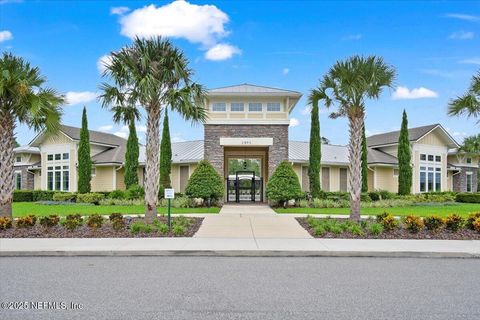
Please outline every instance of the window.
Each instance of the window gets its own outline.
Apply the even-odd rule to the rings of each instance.
[[[69,165],[62,165],[61,161],[58,166],[56,162],[54,166],[47,166],[47,190],[64,191],[69,191]]]
[[[393,175],[394,177],[398,177],[399,175],[399,169],[394,169],[393,171]]]
[[[430,167],[428,168],[427,181],[427,191],[434,191],[434,174],[433,169],[435,168]]]
[[[61,160],[61,154],[55,154],[55,160]]]
[[[262,104],[260,103],[249,103],[249,112],[262,112]]]
[[[421,154],[420,156],[420,160],[425,161],[426,161],[426,154]]]
[[[69,175],[68,166],[66,166],[66,168],[67,170],[62,171],[63,176],[62,177],[62,190],[64,191],[68,191],[69,189]],[[64,168],[65,170],[65,165]]]
[[[213,103],[212,107],[212,111],[217,112],[225,112],[226,110],[226,103]]]
[[[91,176],[96,176],[96,168],[94,167],[92,167],[91,172]]]
[[[472,158],[466,158],[466,163],[468,164],[472,164]]]
[[[48,154],[47,157],[47,161],[53,161],[53,154]]]
[[[267,103],[267,111],[270,112],[279,112],[281,111],[281,107],[280,103]]]
[[[15,189],[19,190],[22,189],[22,179],[21,172],[15,172]]]
[[[234,112],[243,112],[244,110],[244,103],[231,103],[231,111]]]
[[[53,171],[48,171],[47,174],[47,189],[50,190],[54,190],[53,187]]]
[[[434,161],[434,156],[432,155],[428,155],[428,161]]]
[[[441,156],[435,156],[435,162],[441,162]]]
[[[433,192],[437,191],[437,192],[441,191],[442,185],[442,169],[439,167],[431,167],[421,166],[419,174],[419,186],[420,192]]]
[[[420,174],[420,192],[425,192],[426,190],[426,173],[425,171],[421,171]]]
[[[16,159],[16,161],[17,163],[22,162],[22,157],[21,156],[17,156]]]
[[[69,158],[69,153],[63,153],[62,158],[64,160],[68,160]]]
[[[441,168],[436,168],[435,175],[435,190],[438,191],[436,192],[441,191]]]
[[[466,179],[466,192],[472,192],[473,190],[472,191],[472,186],[473,176],[471,172],[467,172]]]

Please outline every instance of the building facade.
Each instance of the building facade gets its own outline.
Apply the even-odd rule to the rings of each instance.
[[[209,90],[206,101],[208,119],[204,125],[204,139],[176,143],[172,143],[172,187],[179,192],[184,192],[189,178],[200,160],[207,159],[225,180],[225,201],[265,201],[265,187],[270,176],[281,161],[286,160],[291,162],[304,192],[309,190],[308,174],[309,142],[289,140],[289,115],[302,96],[300,92],[246,84]],[[458,152],[459,145],[439,123],[408,129],[412,152],[412,166],[413,170],[412,193],[447,191],[477,192],[477,174],[479,166],[479,157]],[[28,146],[16,148],[15,185],[17,189],[42,189],[75,192],[77,187],[77,152],[81,129],[62,125],[60,131],[54,135],[42,131]],[[94,131],[90,131],[92,165],[92,191],[109,191],[124,188],[124,169],[126,140],[112,134]],[[398,185],[398,168],[397,153],[399,130],[368,137],[368,190],[386,190],[397,193]],[[320,177],[322,189],[326,191],[349,191],[348,148],[340,145],[322,144],[321,149],[322,156]],[[139,181],[143,183],[145,155],[145,148],[140,145],[139,168]]]

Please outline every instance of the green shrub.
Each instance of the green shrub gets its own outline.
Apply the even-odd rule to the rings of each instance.
[[[317,208],[346,208],[350,206],[350,205],[349,201],[341,199],[336,200],[326,199],[319,199],[315,198],[312,203],[312,207]]]
[[[47,190],[34,190],[32,193],[33,200],[34,202],[41,201],[51,201],[53,200],[53,196],[55,193],[55,191]]]
[[[317,236],[321,236],[325,234],[326,232],[325,228],[321,225],[317,225],[313,227],[314,233]]]
[[[299,202],[299,207],[302,208],[308,208],[309,206],[309,201],[304,199],[301,199]]]
[[[9,217],[0,217],[0,230],[4,230],[8,229],[12,227],[12,219]]]
[[[75,202],[76,200],[76,195],[75,193],[61,192],[56,192],[58,193],[54,193],[52,198],[54,202],[55,201],[70,202]]]
[[[104,219],[101,215],[97,214],[93,214],[89,216],[88,217],[86,223],[89,228],[96,229],[101,228],[102,224],[103,226]]]
[[[57,215],[48,215],[50,216],[45,216],[40,218],[39,221],[40,225],[41,225],[44,227],[52,227],[57,226],[60,220],[60,217]]]
[[[462,217],[456,214],[451,214],[446,218],[445,223],[447,229],[455,232],[456,231],[457,231],[463,227],[465,221],[464,220]]]
[[[123,220],[123,215],[120,213],[113,213],[109,215],[109,219],[111,222],[117,220]]]
[[[194,206],[193,204],[193,200],[187,197],[180,197],[174,199],[172,205],[175,208],[189,208]]]
[[[185,191],[186,195],[192,198],[201,198],[206,201],[209,206],[212,200],[217,200],[223,197],[224,193],[224,182],[221,176],[209,162],[205,160],[202,160],[192,174],[188,181]]]
[[[83,194],[78,194],[77,197],[77,203],[89,203],[93,204],[98,205],[100,202],[104,197],[104,195],[100,193],[85,193]]]
[[[150,233],[156,230],[155,226],[152,224],[147,224],[142,221],[135,221],[130,227],[130,232],[134,234],[143,233]]]
[[[113,214],[109,215],[109,219],[111,223],[112,227],[115,231],[118,231],[124,229],[126,225],[122,214],[120,213],[111,213]]]
[[[382,225],[385,230],[390,231],[391,231],[397,228],[399,223],[397,219],[392,215],[385,212],[376,216],[376,221]]]
[[[477,218],[474,222],[473,220],[472,227],[473,225],[473,230],[475,230],[479,232],[480,232],[480,218]]]
[[[376,190],[374,191],[368,192],[368,194],[371,200],[373,201],[386,200],[393,199],[397,196],[395,194],[390,192],[386,190]]]
[[[352,224],[349,228],[348,231],[353,234],[359,236],[364,236],[365,234],[364,230],[362,229],[360,225],[356,224]]]
[[[79,214],[69,214],[71,215],[67,215],[65,219],[62,223],[66,229],[72,231],[79,227],[83,224],[83,219],[81,215]]]
[[[285,206],[289,200],[293,199],[297,200],[303,196],[298,177],[293,169],[293,166],[287,161],[282,161],[277,167],[271,176],[267,184],[266,189],[266,194],[268,199],[277,202],[281,206]]]
[[[145,193],[144,188],[141,186],[137,185],[133,185],[129,187],[126,192],[126,199],[132,200],[137,199],[141,199],[144,197]]]
[[[480,203],[480,193],[460,193],[458,194],[457,194],[455,199],[457,202],[468,203]]]
[[[157,220],[153,222],[156,223],[154,222],[159,222],[155,225],[157,229],[159,233],[163,234],[167,234],[169,231],[168,225],[165,223],[161,223]]]
[[[395,199],[389,199],[385,200],[380,200],[372,202],[362,202],[361,204],[362,208],[384,208],[399,207],[403,207],[410,206],[414,204],[413,202],[409,200]]]
[[[479,218],[480,218],[480,212],[475,212],[477,213],[470,213],[467,219],[466,223],[466,227],[470,229],[474,229],[473,222]]]
[[[180,225],[186,227],[184,228],[188,228],[191,224],[191,220],[184,216],[180,216],[173,219],[173,225]]]
[[[172,228],[172,230],[174,234],[174,235],[179,236],[184,235],[185,233],[185,227],[181,225],[174,225]]]
[[[322,192],[321,194],[321,198],[323,199],[327,199],[337,201],[341,200],[350,201],[350,194],[347,192],[338,191],[336,192]]]
[[[437,231],[443,227],[444,227],[445,223],[445,220],[442,218],[436,215],[432,215],[432,216],[425,217],[424,220],[425,227],[429,230],[433,231]]]
[[[372,201],[371,197],[370,197],[368,192],[362,192],[361,195],[361,201],[364,202],[372,202]]]
[[[341,225],[336,224],[332,224],[330,228],[330,232],[331,232],[338,235],[339,234],[341,234],[343,230],[340,226]]]
[[[31,190],[14,190],[13,193],[13,202],[32,202],[33,200],[33,191]]]
[[[144,204],[144,200],[142,199],[134,199],[130,200],[126,199],[117,199],[108,198],[100,200],[99,204],[102,205],[108,205],[127,206],[142,205]]]
[[[409,215],[404,218],[404,222],[406,226],[407,230],[408,230],[412,233],[417,233],[423,229],[425,225],[421,217],[410,215]]]
[[[110,192],[107,197],[111,199],[125,199],[126,197],[126,192],[122,190],[118,190],[118,189]]]
[[[16,227],[19,228],[23,228],[32,227],[36,224],[37,218],[35,215],[28,215],[28,216],[17,218],[16,223]]]
[[[373,223],[368,226],[368,232],[372,234],[373,235],[377,236],[381,234],[381,232],[382,234],[384,229],[382,224],[378,223]]]

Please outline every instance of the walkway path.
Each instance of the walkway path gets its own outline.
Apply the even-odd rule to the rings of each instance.
[[[307,239],[312,238],[307,231],[300,226],[293,216],[284,215],[286,216],[277,215],[269,206],[263,205],[224,205],[218,215],[207,216],[204,220],[200,229],[195,235],[196,238],[232,238],[255,239],[264,238],[287,239]]]

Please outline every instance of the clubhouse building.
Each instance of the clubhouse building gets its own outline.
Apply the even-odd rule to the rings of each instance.
[[[209,90],[207,99],[208,119],[204,125],[204,139],[200,140],[172,143],[172,169],[171,180],[174,189],[179,192],[184,191],[189,178],[200,160],[207,159],[225,180],[226,190],[224,200],[233,202],[248,201],[265,202],[265,186],[269,177],[281,161],[286,160],[292,163],[304,191],[308,191],[309,142],[289,140],[289,115],[302,96],[300,92],[246,84]],[[442,191],[477,192],[478,156],[471,156],[458,151],[459,145],[439,123],[409,129],[409,137],[411,142],[413,175],[412,192],[416,193]],[[80,128],[62,125],[60,131],[54,135],[42,131],[27,145],[15,149],[16,156],[14,180],[16,189],[42,189],[75,192],[77,187],[77,153],[80,136]],[[93,164],[91,185],[93,191],[110,191],[116,189],[124,189],[124,169],[126,140],[110,133],[90,131],[91,155]],[[396,193],[398,185],[398,162],[396,156],[399,132],[395,131],[368,137],[368,190],[386,190]],[[324,191],[349,191],[348,147],[339,145],[321,144],[321,184]],[[138,172],[140,184],[144,180],[145,148],[140,146],[139,167]]]

